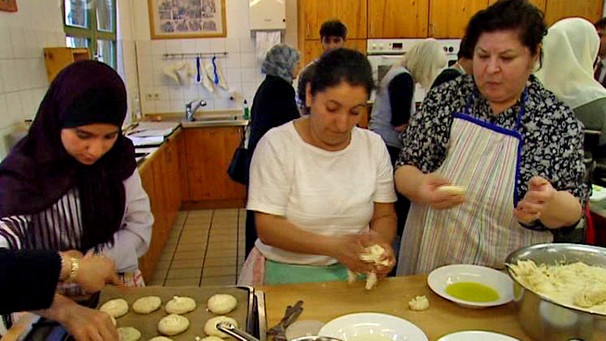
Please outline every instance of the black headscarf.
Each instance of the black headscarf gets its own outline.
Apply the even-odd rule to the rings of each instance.
[[[120,133],[112,148],[94,164],[88,166],[80,163],[65,150],[60,137],[62,129],[90,124],[107,123],[121,127],[125,118],[127,109],[127,98],[125,86],[119,75],[108,65],[94,61],[80,61],[70,65],[60,72],[51,84],[41,103],[36,116],[27,135],[12,150],[0,165],[0,217],[40,213],[52,206],[71,189],[77,188],[79,192],[83,230],[82,251],[103,243],[113,242],[112,236],[120,227],[125,207],[125,190],[122,182],[134,172],[136,165],[133,143]]]

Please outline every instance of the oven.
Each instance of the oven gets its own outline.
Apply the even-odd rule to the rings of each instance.
[[[400,60],[405,53],[416,43],[425,39],[369,39],[367,42],[367,57],[371,65],[373,73],[373,77],[377,86],[384,76],[389,70],[393,64]],[[460,43],[460,39],[440,39],[439,41],[442,45],[446,53],[449,67],[457,61],[457,55]],[[420,104],[425,96],[425,90],[418,84],[416,84],[415,95],[415,102]],[[374,92],[370,98],[374,101]]]

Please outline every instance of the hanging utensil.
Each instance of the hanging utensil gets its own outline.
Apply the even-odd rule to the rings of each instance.
[[[200,83],[201,81],[201,71],[200,56],[197,56],[196,59],[196,72],[197,70],[196,79],[196,83]]]

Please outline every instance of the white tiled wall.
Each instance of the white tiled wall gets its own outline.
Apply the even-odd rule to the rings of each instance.
[[[227,38],[150,40],[149,21],[147,14],[147,0],[132,0],[135,8],[141,9],[146,15],[135,15],[137,59],[142,108],[144,113],[177,113],[184,112],[184,106],[186,102],[197,99],[204,99],[208,102],[206,110],[240,109],[245,98],[251,103],[255,92],[264,77],[260,71],[260,63],[255,56],[255,45],[249,29],[249,0],[226,0]],[[208,53],[212,52],[227,52],[227,56],[217,55],[217,60],[230,90],[225,91],[217,87],[214,93],[209,92],[203,85],[192,81],[190,85],[179,85],[162,71],[175,63],[187,62],[195,71],[195,57],[173,59],[164,57],[164,53]],[[288,20],[296,17],[296,0],[287,0],[287,31],[286,42],[294,36],[296,41],[296,20]]]
[[[61,8],[58,1],[20,0],[18,4],[18,12],[0,12],[0,159],[4,158],[9,150],[7,144],[10,134],[21,127],[23,121],[34,117],[40,102],[48,86],[42,48],[46,46],[64,46],[64,37],[61,14]]]

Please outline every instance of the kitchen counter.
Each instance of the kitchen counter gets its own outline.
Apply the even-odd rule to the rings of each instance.
[[[278,323],[284,312],[285,307],[293,304],[300,299],[304,301],[302,314],[297,320],[318,320],[325,323],[341,315],[363,312],[377,312],[397,316],[407,320],[421,328],[431,341],[447,334],[463,330],[487,330],[509,335],[522,340],[531,340],[520,327],[513,302],[502,306],[483,309],[471,309],[461,307],[434,294],[426,283],[427,275],[414,275],[416,276],[392,277],[382,281],[372,290],[368,292],[364,290],[365,281],[360,280],[352,285],[342,282],[309,283],[271,286],[263,286],[256,288],[265,292],[267,322],[268,328]],[[424,311],[413,311],[409,309],[408,302],[417,295],[424,295],[428,298],[430,305],[429,309]]]

